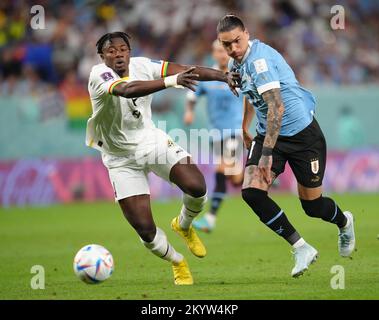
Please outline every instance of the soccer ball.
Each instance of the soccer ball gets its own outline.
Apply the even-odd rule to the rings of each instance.
[[[74,259],[73,267],[74,271],[78,278],[86,283],[90,284],[94,284],[102,282],[109,278],[112,274],[114,269],[114,265],[113,258],[111,254],[107,249],[100,245],[95,244],[91,244],[85,246],[78,251]]]

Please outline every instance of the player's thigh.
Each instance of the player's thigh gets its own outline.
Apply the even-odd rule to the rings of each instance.
[[[269,185],[265,180],[261,171],[259,170],[258,165],[261,156],[263,144],[264,136],[256,136],[253,141],[251,146],[248,152],[245,170],[244,171],[244,178],[243,182],[242,189],[251,188],[256,188],[267,191],[273,183]],[[273,153],[273,162],[271,171],[272,182],[277,177],[284,171],[286,160],[279,151],[274,148]]]
[[[277,176],[272,170],[271,173],[271,179],[272,181],[269,185],[265,180],[261,171],[256,165],[252,165],[245,168],[242,186],[242,189],[252,188],[256,188],[261,190],[268,191],[272,184],[275,180]]]
[[[200,197],[206,194],[206,185],[205,180],[203,175],[197,166],[193,163],[181,163],[179,162],[173,166],[170,173],[170,181],[174,183],[184,192],[194,197]],[[189,162],[190,158],[187,159]]]
[[[307,196],[314,197],[311,195],[319,193],[317,192],[321,190],[321,188],[326,166],[326,142],[323,134],[317,123],[318,122],[313,123],[307,128],[301,132],[301,136],[296,137],[301,142],[296,144],[295,151],[288,155],[288,162],[295,176],[299,186],[299,195]]]

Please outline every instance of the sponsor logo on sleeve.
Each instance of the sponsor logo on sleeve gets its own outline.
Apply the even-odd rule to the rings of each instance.
[[[100,75],[101,77],[104,81],[108,81],[114,79],[113,74],[112,76],[111,72],[105,72]]]

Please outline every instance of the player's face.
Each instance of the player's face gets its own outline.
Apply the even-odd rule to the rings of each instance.
[[[217,43],[213,45],[213,49],[212,53],[214,60],[218,63],[219,67],[223,68],[227,67],[228,61],[229,61],[229,57],[226,51],[222,45],[218,43]]]
[[[246,51],[248,47],[249,35],[247,29],[243,30],[238,27],[226,32],[220,32],[218,35],[219,40],[225,49],[228,55],[232,58],[239,62],[241,62]]]
[[[123,76],[123,74],[128,68],[130,57],[130,51],[125,41],[121,38],[114,38],[105,44],[103,48],[103,54],[101,54],[101,58],[103,59],[105,64],[112,69],[121,76]]]

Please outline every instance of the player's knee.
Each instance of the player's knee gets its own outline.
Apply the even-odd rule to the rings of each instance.
[[[312,200],[306,200],[300,199],[302,207],[304,211],[308,216],[313,217],[319,217],[321,212],[323,211],[324,199],[321,195],[319,198]]]

